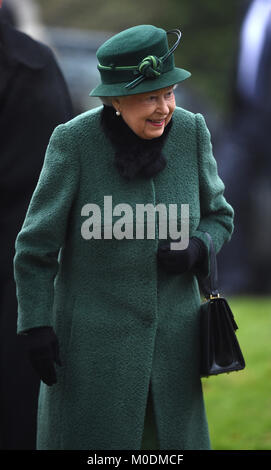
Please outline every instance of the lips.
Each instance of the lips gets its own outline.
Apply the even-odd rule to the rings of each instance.
[[[147,121],[152,125],[156,127],[162,127],[164,125],[165,121],[165,119],[161,120],[152,120],[148,119]]]

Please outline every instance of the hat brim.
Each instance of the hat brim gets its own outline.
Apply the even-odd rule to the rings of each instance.
[[[162,74],[157,78],[153,79],[147,78],[145,79],[139,84],[133,88],[129,89],[124,87],[130,82],[125,82],[114,84],[102,84],[102,83],[97,86],[90,92],[89,96],[97,97],[108,96],[125,96],[154,91],[159,89],[168,87],[181,82],[191,76],[191,73],[183,69],[176,67],[172,70]]]

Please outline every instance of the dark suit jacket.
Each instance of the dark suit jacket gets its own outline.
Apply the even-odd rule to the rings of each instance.
[[[1,196],[0,200],[1,226],[1,262],[0,267],[1,277],[12,276],[11,267],[12,263],[15,237],[22,223],[32,193],[36,185],[43,161],[46,148],[52,131],[58,124],[69,120],[72,116],[71,100],[61,72],[50,49],[46,46],[35,41],[23,33],[16,30],[7,24],[0,22],[0,178],[0,184]]]
[[[70,119],[73,115],[71,101],[63,76],[50,49],[9,25],[0,21],[0,223],[1,227],[0,262],[0,424],[0,448],[9,449],[26,449],[35,447],[35,432],[37,397],[39,382],[32,370],[25,355],[19,348],[16,335],[17,304],[13,271],[14,243],[23,221],[33,191],[36,185],[43,162],[46,148],[51,134],[56,126]]]

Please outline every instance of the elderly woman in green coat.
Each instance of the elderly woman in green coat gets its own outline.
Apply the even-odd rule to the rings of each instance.
[[[27,345],[32,363],[41,379],[39,403],[37,449],[137,450],[142,448],[171,449],[210,449],[210,444],[199,371],[199,310],[201,302],[197,274],[207,275],[209,270],[209,249],[205,231],[211,235],[217,253],[233,232],[233,210],[223,197],[224,185],[218,175],[208,130],[202,114],[194,114],[175,105],[174,86],[190,76],[188,71],[175,67],[173,53],[179,42],[181,34],[178,30],[168,32],[177,35],[176,43],[169,49],[166,30],[149,25],[139,25],[116,34],[102,45],[97,52],[101,82],[90,95],[102,97],[104,105],[82,114],[55,129],[49,143],[43,167],[22,228],[16,240],[15,273],[18,301],[18,332]],[[153,443],[145,443],[150,429]]]

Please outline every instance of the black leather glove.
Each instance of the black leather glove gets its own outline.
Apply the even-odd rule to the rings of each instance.
[[[159,245],[157,254],[159,263],[163,268],[163,269],[169,273],[175,274],[179,274],[183,273],[187,271],[195,271],[200,268],[201,265],[204,261],[205,257],[208,253],[207,249],[204,244],[200,239],[196,237],[190,238],[188,247],[184,250],[170,250],[170,241],[161,242]]]
[[[42,381],[49,386],[54,385],[57,381],[55,363],[61,366],[61,363],[59,355],[59,346],[57,337],[52,327],[37,327],[39,328],[34,328],[21,335],[21,339],[29,355],[30,361],[34,369]]]

